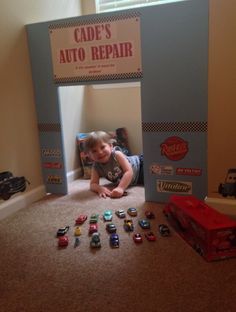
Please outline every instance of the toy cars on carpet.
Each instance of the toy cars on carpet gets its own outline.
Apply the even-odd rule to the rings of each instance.
[[[74,231],[74,235],[76,236],[80,236],[81,234],[81,230],[79,226],[77,226]]]
[[[94,215],[93,213],[90,217],[90,221],[88,222],[93,223],[97,223],[98,222],[99,214],[94,213]]]
[[[149,221],[145,219],[141,219],[140,221],[139,219],[139,225],[144,229],[150,229],[150,222]]]
[[[124,222],[124,228],[126,232],[130,232],[134,230],[134,228],[133,221],[130,219],[125,219]]]
[[[98,231],[98,227],[97,223],[93,223],[89,225],[89,234],[93,234],[93,233]]]
[[[105,210],[103,216],[104,221],[111,221],[113,216],[112,215],[112,211],[110,210]]]
[[[90,247],[93,248],[99,248],[101,247],[100,234],[98,232],[94,232],[92,235],[90,243]]]
[[[69,230],[69,226],[66,226],[62,228],[59,228],[57,232],[57,236],[64,236]]]
[[[114,233],[113,232],[110,236],[110,246],[114,248],[118,248],[119,246],[119,238],[118,234]]]
[[[114,213],[120,218],[125,218],[126,216],[125,211],[121,209],[119,210],[118,210]]]
[[[128,208],[127,213],[131,216],[137,216],[137,209],[133,207],[129,207],[131,208]]]
[[[75,224],[78,225],[80,225],[84,223],[87,219],[87,215],[79,215],[79,217],[75,220]]]
[[[133,235],[133,239],[135,243],[142,243],[143,239],[142,241],[142,235],[140,233],[136,233]]]
[[[146,239],[149,241],[156,241],[156,237],[153,232],[149,232],[145,234]]]
[[[161,235],[162,236],[164,236],[165,237],[170,235],[170,231],[169,227],[165,224],[160,224],[159,227],[159,231]]]
[[[69,241],[69,240],[68,236],[64,235],[65,236],[60,236],[58,239],[58,246],[61,247],[66,247],[68,245]]]
[[[107,225],[106,223],[106,228],[107,232],[111,233],[115,233],[116,231],[116,227],[114,223],[108,223]]]

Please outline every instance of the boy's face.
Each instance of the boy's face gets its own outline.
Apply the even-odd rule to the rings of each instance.
[[[112,145],[104,142],[98,142],[96,146],[91,149],[88,154],[89,154],[90,158],[94,161],[100,163],[107,163],[109,160],[112,150]]]

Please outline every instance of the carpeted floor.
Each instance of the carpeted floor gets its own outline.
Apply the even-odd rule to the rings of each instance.
[[[69,311],[90,312],[116,312],[120,311],[155,312],[236,312],[236,259],[232,259],[209,263],[202,258],[178,236],[170,226],[172,237],[161,238],[157,229],[159,223],[166,223],[166,219],[162,213],[163,206],[159,204],[144,202],[144,189],[140,187],[129,188],[128,196],[121,199],[100,199],[88,190],[88,181],[76,180],[70,186],[70,193],[65,196],[59,196],[51,195],[5,219],[0,222],[0,312],[65,312]],[[156,242],[145,241],[137,246],[132,239],[132,235],[123,230],[123,220],[114,215],[113,220],[117,227],[120,238],[120,248],[112,249],[109,245],[109,236],[105,229],[105,224],[101,217],[105,209],[115,210],[120,209],[126,210],[130,207],[137,207],[139,216],[133,218],[135,230],[144,233],[138,225],[138,219],[144,217],[144,211],[148,209],[154,212],[156,217],[151,223],[151,230],[157,234],[158,238]],[[102,247],[98,250],[91,250],[89,246],[90,238],[88,234],[88,221],[81,226],[82,233],[80,247],[74,248],[74,220],[82,213],[89,216],[93,213],[100,213],[100,219],[98,224],[101,237]],[[56,234],[58,228],[66,225],[70,226],[69,236],[70,242],[67,248],[58,249]]]

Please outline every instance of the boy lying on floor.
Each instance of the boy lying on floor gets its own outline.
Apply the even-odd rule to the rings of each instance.
[[[101,131],[91,132],[85,142],[85,151],[89,156],[93,162],[92,170],[91,172],[90,189],[95,192],[101,197],[105,198],[107,197],[118,198],[123,196],[126,189],[132,185],[143,185],[144,181],[143,176],[143,155],[126,156],[120,151],[114,149],[112,143],[112,138],[108,133]],[[112,190],[99,184],[100,177],[104,177],[108,180],[115,184],[115,188]]]

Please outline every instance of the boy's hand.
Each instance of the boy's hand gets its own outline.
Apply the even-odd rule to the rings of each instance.
[[[122,197],[124,193],[124,189],[120,187],[117,187],[111,191],[110,197],[114,198],[118,198]]]
[[[111,197],[111,190],[110,190],[107,188],[103,186],[100,186],[98,192],[99,197],[105,198],[108,197],[106,196]]]

